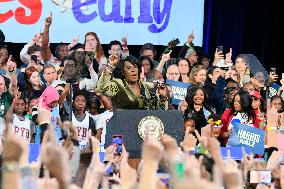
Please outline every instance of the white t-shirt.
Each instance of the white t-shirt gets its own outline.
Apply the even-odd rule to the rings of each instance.
[[[93,119],[95,123],[96,123],[100,116],[100,114],[96,115],[91,115],[90,113],[90,115]]]
[[[97,130],[98,128],[102,128],[101,142],[100,144],[101,148],[101,152],[104,152],[105,151],[104,146],[105,142],[106,128],[107,123],[111,118],[113,116],[113,112],[108,110],[104,111],[106,112],[101,113],[96,123]]]
[[[233,116],[232,120],[237,119],[238,120],[240,120],[240,123],[243,124],[248,125],[253,127],[253,124],[251,119],[250,118],[248,122],[248,117],[246,113],[242,113],[238,112],[237,114]],[[231,122],[233,121],[231,121],[229,125],[228,130],[230,130],[234,127],[233,126]]]
[[[13,119],[14,133],[19,136],[25,140],[26,140],[29,144],[31,140],[31,136],[33,132],[31,126],[31,122],[28,118],[24,117],[24,120],[20,120],[18,116],[15,114],[13,114],[14,118]]]
[[[88,112],[85,112],[86,115],[83,121],[78,121],[75,116],[73,112],[72,113],[72,122],[74,126],[77,130],[79,145],[81,149],[85,148],[88,142],[88,134],[89,126],[90,116]]]

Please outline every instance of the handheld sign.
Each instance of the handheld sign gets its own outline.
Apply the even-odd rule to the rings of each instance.
[[[187,88],[192,84],[180,82],[176,81],[168,80],[165,82],[170,85],[172,89],[172,104],[178,105],[181,101],[183,101],[187,93]]]
[[[264,153],[264,141],[265,131],[260,129],[254,128],[254,127],[242,124],[234,124],[233,129],[228,142],[228,146],[237,147],[245,147],[247,153],[262,154]]]

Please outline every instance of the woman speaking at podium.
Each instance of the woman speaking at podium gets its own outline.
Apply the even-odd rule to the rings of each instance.
[[[135,57],[129,56],[119,62],[117,57],[112,54],[109,58],[107,67],[106,67],[99,80],[97,86],[98,91],[110,97],[111,98],[114,109],[143,109],[154,110],[161,109],[159,110],[168,109],[168,103],[167,86],[161,86],[157,87],[152,83],[145,82],[140,80],[141,66]],[[114,77],[111,76],[114,71]]]

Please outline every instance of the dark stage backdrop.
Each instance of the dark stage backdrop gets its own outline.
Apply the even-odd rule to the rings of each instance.
[[[219,45],[224,45],[224,50],[228,50],[231,46],[233,49],[233,55],[234,59],[239,53],[250,53],[256,55],[266,68],[277,67],[277,72],[280,76],[282,71],[284,73],[284,63],[283,59],[284,51],[284,23],[282,14],[284,12],[279,0],[205,0],[205,8],[203,46],[203,50],[209,54],[213,58],[216,46]],[[12,55],[19,58],[19,53],[24,44],[15,44],[7,43],[8,46]],[[131,54],[138,56],[141,45],[130,46]],[[159,55],[165,47],[161,46],[156,46]],[[181,47],[179,47],[173,51],[173,56],[176,56]],[[107,52],[108,45],[103,45],[106,54]],[[51,44],[52,50],[54,50],[56,44]],[[185,39],[180,39],[183,44]],[[155,59],[159,59],[158,55]]]
[[[217,45],[223,45],[227,51],[231,46],[233,49],[233,57],[235,57],[241,53],[250,53],[256,55],[262,63],[267,69],[271,67],[277,67],[277,73],[281,75],[281,72],[284,72],[284,63],[283,59],[284,51],[284,34],[283,7],[280,0],[205,0],[205,11],[204,34],[203,47],[205,51],[212,55],[214,52]]]

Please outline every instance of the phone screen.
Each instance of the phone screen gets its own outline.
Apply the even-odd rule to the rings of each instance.
[[[217,49],[218,52],[223,51],[223,46],[218,46]]]
[[[36,64],[37,62],[37,56],[35,55],[31,55],[31,60],[35,62]]]
[[[116,145],[117,146],[116,155],[121,155],[122,151],[123,137],[122,135],[113,135],[112,139],[112,143]]]
[[[261,171],[250,171],[250,183],[261,183],[270,184],[271,182],[271,171],[263,170]]]
[[[113,176],[114,171],[114,167],[113,164],[106,170],[105,174],[106,172],[106,175],[111,176]]]
[[[166,173],[157,173],[157,177],[165,184],[168,189],[170,184],[170,178],[171,180],[170,174]]]
[[[270,68],[270,72],[274,73],[275,75],[276,73],[276,68]]]

